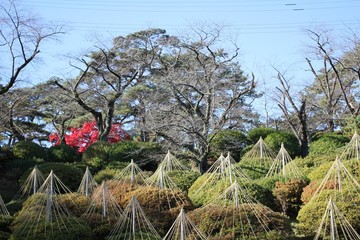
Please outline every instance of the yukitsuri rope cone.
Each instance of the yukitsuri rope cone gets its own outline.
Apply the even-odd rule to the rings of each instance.
[[[10,214],[7,209],[5,204],[1,196],[0,197],[0,218],[3,218],[7,216],[10,216]]]
[[[302,179],[304,176],[301,172],[300,170],[292,160],[292,159],[286,150],[283,143],[282,143],[278,154],[274,160],[267,174],[266,173],[266,177],[274,177],[278,176],[285,180],[286,181],[290,179]]]
[[[135,239],[142,240],[151,240],[162,239],[155,229],[152,224],[147,218],[142,208],[137,200],[135,196],[132,196],[130,201],[124,211],[123,215],[119,219],[115,226],[110,233],[107,239],[110,240],[131,240]]]
[[[168,151],[164,158],[159,165],[159,167],[162,166],[163,170],[169,172],[167,171],[171,171],[178,170],[187,171],[191,170],[191,169],[183,164],[173,155]]]
[[[316,190],[313,194],[309,201],[310,202],[316,200],[316,196],[325,190],[333,190],[329,197],[333,198],[333,201],[337,201],[337,199],[342,197],[343,192],[350,189],[360,196],[360,185],[343,163],[339,158],[336,158],[332,165],[321,182]]]
[[[189,190],[189,196],[192,201],[197,205],[203,205],[211,201],[220,195],[222,191],[228,187],[237,179],[238,182],[243,185],[249,185],[250,181],[246,174],[242,172],[242,169],[236,166],[236,162],[232,158],[229,152],[226,158],[222,154],[204,174],[196,180]],[[206,197],[200,197],[201,193],[205,193]],[[218,191],[219,184],[222,190]]]
[[[93,178],[93,177],[88,167],[87,166],[81,182],[80,184],[77,192],[86,196],[86,197],[90,197],[97,186],[97,184]]]
[[[279,230],[285,227],[290,228],[286,218],[279,213],[274,212],[271,209],[260,203],[249,194],[248,189],[234,179],[234,182],[218,197],[209,203],[189,213],[189,217],[198,227],[202,231],[209,237],[207,239],[263,239],[270,239],[268,235],[271,231],[279,231],[275,234],[281,235],[283,233]],[[278,219],[276,223],[271,221],[274,218]]]
[[[238,164],[243,170],[251,179],[255,179],[265,177],[273,163],[274,159],[276,155],[275,154],[266,144],[262,138],[263,137],[260,137],[257,143],[253,146],[251,150],[249,151],[243,156]]]
[[[355,159],[359,161],[360,159],[360,135],[355,131],[353,136],[349,143],[346,146],[343,152],[340,157],[341,160],[346,160]]]
[[[339,239],[354,240],[360,240],[360,236],[341,212],[336,205],[334,201],[330,198],[326,208],[319,227],[316,233],[314,240],[324,240],[328,239],[335,240]]]
[[[181,210],[178,216],[169,230],[163,239],[164,240],[187,240],[185,239],[194,240],[204,240],[208,239],[206,237],[195,225],[187,216],[183,208]]]
[[[325,225],[321,225],[324,220],[321,214],[324,210],[326,214],[334,214],[340,212],[345,216],[347,216],[348,225],[357,225],[360,214],[360,205],[358,204],[360,200],[360,185],[355,178],[339,158],[335,160],[321,181],[313,181],[314,185],[310,184],[306,187],[304,189],[302,197],[304,204],[300,210],[297,217],[298,222],[297,227],[299,232],[304,232],[307,234],[319,234],[319,229],[314,228],[320,225],[323,229]],[[320,234],[317,239],[323,239]],[[307,224],[311,221],[311,225]],[[336,202],[336,208],[334,205]]]
[[[31,195],[36,193],[45,180],[43,175],[36,165],[29,175],[21,186],[19,190],[16,194],[13,199],[15,201],[23,201],[27,199]]]
[[[39,238],[49,239],[54,238],[53,234],[58,234],[60,233],[65,234],[77,229],[83,227],[77,218],[72,215],[63,202],[72,201],[74,195],[51,170],[50,173],[42,185],[38,190],[37,193],[32,195],[24,204],[22,209],[19,213],[14,222],[15,228],[13,232],[15,239],[33,239],[35,235]]]

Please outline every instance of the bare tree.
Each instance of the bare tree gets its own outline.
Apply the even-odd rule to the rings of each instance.
[[[321,71],[317,72],[314,67],[313,64],[309,58],[306,58],[307,61],[315,80],[312,85],[307,88],[306,90],[308,97],[312,99],[309,103],[311,110],[314,114],[313,118],[319,118],[318,123],[320,126],[324,120],[327,122],[327,131],[333,132],[335,128],[335,121],[339,108],[342,95],[340,89],[338,82],[335,78],[331,66],[329,70],[329,65],[327,57],[323,56],[323,67]]]
[[[280,94],[279,98],[277,100],[279,108],[281,109],[288,124],[294,134],[297,138],[299,142],[301,150],[301,156],[303,157],[307,156],[308,152],[308,129],[307,122],[306,105],[307,101],[305,96],[300,99],[300,104],[301,105],[297,106],[294,98],[290,91],[290,86],[289,82],[281,72],[275,69],[277,72],[277,78],[280,83],[280,87],[276,87],[276,88]]]
[[[2,62],[7,64],[0,67],[1,71],[0,82],[0,95],[9,91],[20,78],[20,75],[27,66],[36,59],[37,56],[40,52],[40,47],[42,43],[57,36],[62,33],[61,28],[54,26],[48,26],[44,25],[37,19],[27,15],[25,12],[19,10],[14,1],[8,0],[10,1],[2,1],[0,5],[0,49]]]
[[[356,46],[352,51],[348,52],[339,51],[336,53],[337,46],[332,42],[331,42],[327,31],[321,30],[313,31],[315,30],[308,30],[309,35],[315,44],[314,48],[315,50],[315,55],[323,59],[324,67],[320,72],[320,74],[317,74],[309,59],[308,62],[318,82],[320,79],[323,87],[325,88],[321,88],[322,92],[327,96],[330,113],[333,112],[335,105],[343,101],[348,112],[354,119],[360,114],[360,104],[356,99],[355,95],[359,93],[359,91],[354,92],[353,87],[360,77],[360,69],[359,52],[355,50],[358,48],[358,43],[352,43]]]

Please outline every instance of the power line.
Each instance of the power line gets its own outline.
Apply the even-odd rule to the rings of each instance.
[[[191,5],[168,5],[164,4],[158,5],[127,5],[122,3],[121,5],[114,5],[81,3],[74,4],[74,3],[67,5],[57,2],[41,2],[37,3],[33,4],[25,5],[29,7],[52,8],[70,9],[77,10],[100,11],[123,12],[130,12],[128,11],[140,12],[161,13],[165,12],[180,13],[184,13],[209,12],[207,13],[216,12],[220,13],[233,12],[281,12],[285,11],[294,10],[294,9],[289,8],[283,4],[276,5],[272,4],[242,5],[232,5],[230,6],[223,4],[212,6],[208,4],[201,5],[197,6]],[[323,10],[345,8],[355,8],[360,7],[360,5],[345,5],[343,1],[334,1],[333,3],[342,3],[339,5],[335,6],[320,4],[316,2],[314,3],[302,3],[298,6],[308,5],[313,6],[321,6],[319,7],[295,8],[295,9],[318,10]],[[269,7],[271,8],[261,9],[256,7]],[[255,7],[258,9],[250,9]],[[353,1],[347,1],[350,2],[355,2]]]
[[[174,4],[181,4],[176,6],[187,6],[183,4],[190,4],[189,6],[193,7],[194,5],[201,4],[200,7],[204,7],[210,4],[216,4],[216,7],[226,6],[227,3],[234,3],[239,4],[242,6],[257,6],[255,7],[262,6],[291,6],[298,5],[297,3],[284,3],[284,0],[274,0],[270,1],[268,0],[257,1],[258,2],[264,2],[261,4],[255,3],[256,1],[252,0],[242,1],[232,0],[234,1],[228,0],[224,0],[220,2],[218,0],[210,1],[209,0],[203,1],[120,1],[122,2],[116,1],[112,1],[90,2],[78,2],[71,0],[62,0],[62,2],[56,1],[58,2],[38,1],[26,1],[35,4],[62,5],[67,2],[67,3],[80,5],[87,6],[102,6],[110,4],[113,6],[121,6],[126,7],[128,5],[132,6],[142,4],[142,6],[147,5],[157,7],[170,6],[174,6]],[[302,1],[299,5],[320,5],[336,3],[340,3],[342,6],[345,3],[358,2],[358,0],[336,0],[330,1],[308,1],[306,2]],[[243,5],[243,3],[250,3],[252,4]],[[161,5],[155,5],[159,3]]]

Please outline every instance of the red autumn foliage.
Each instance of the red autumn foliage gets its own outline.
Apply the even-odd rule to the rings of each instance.
[[[81,128],[70,128],[70,133],[64,136],[65,143],[70,146],[78,148],[78,152],[83,152],[92,144],[98,140],[99,132],[95,122],[85,122]],[[130,135],[126,131],[122,129],[120,124],[112,124],[112,127],[108,136],[108,142],[113,143],[120,141],[127,140],[131,139]],[[49,141],[55,145],[60,145],[60,138],[58,133],[53,133],[49,135]]]

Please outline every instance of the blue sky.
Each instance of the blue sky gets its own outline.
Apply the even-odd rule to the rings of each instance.
[[[95,37],[100,37],[107,40],[119,35],[124,35],[151,27],[163,28],[170,34],[178,35],[185,31],[191,25],[197,25],[198,23],[219,24],[224,26],[224,36],[236,37],[241,53],[238,59],[246,73],[254,72],[259,84],[266,83],[266,88],[271,88],[274,74],[271,64],[282,70],[287,70],[289,76],[300,89],[312,80],[305,61],[307,54],[307,45],[310,41],[305,32],[306,29],[318,27],[332,30],[334,38],[338,39],[350,30],[358,32],[360,24],[359,9],[360,11],[360,0],[285,0],[182,0],[106,0],[102,1],[60,0],[55,1],[39,0],[18,0],[20,5],[46,21],[57,22],[65,26],[66,34],[60,38],[60,42],[49,43],[43,46],[42,53],[43,63],[37,66],[32,76],[39,81],[44,81],[53,76],[66,76],[74,73],[68,64],[69,60],[66,55],[78,55],[92,47]]]

